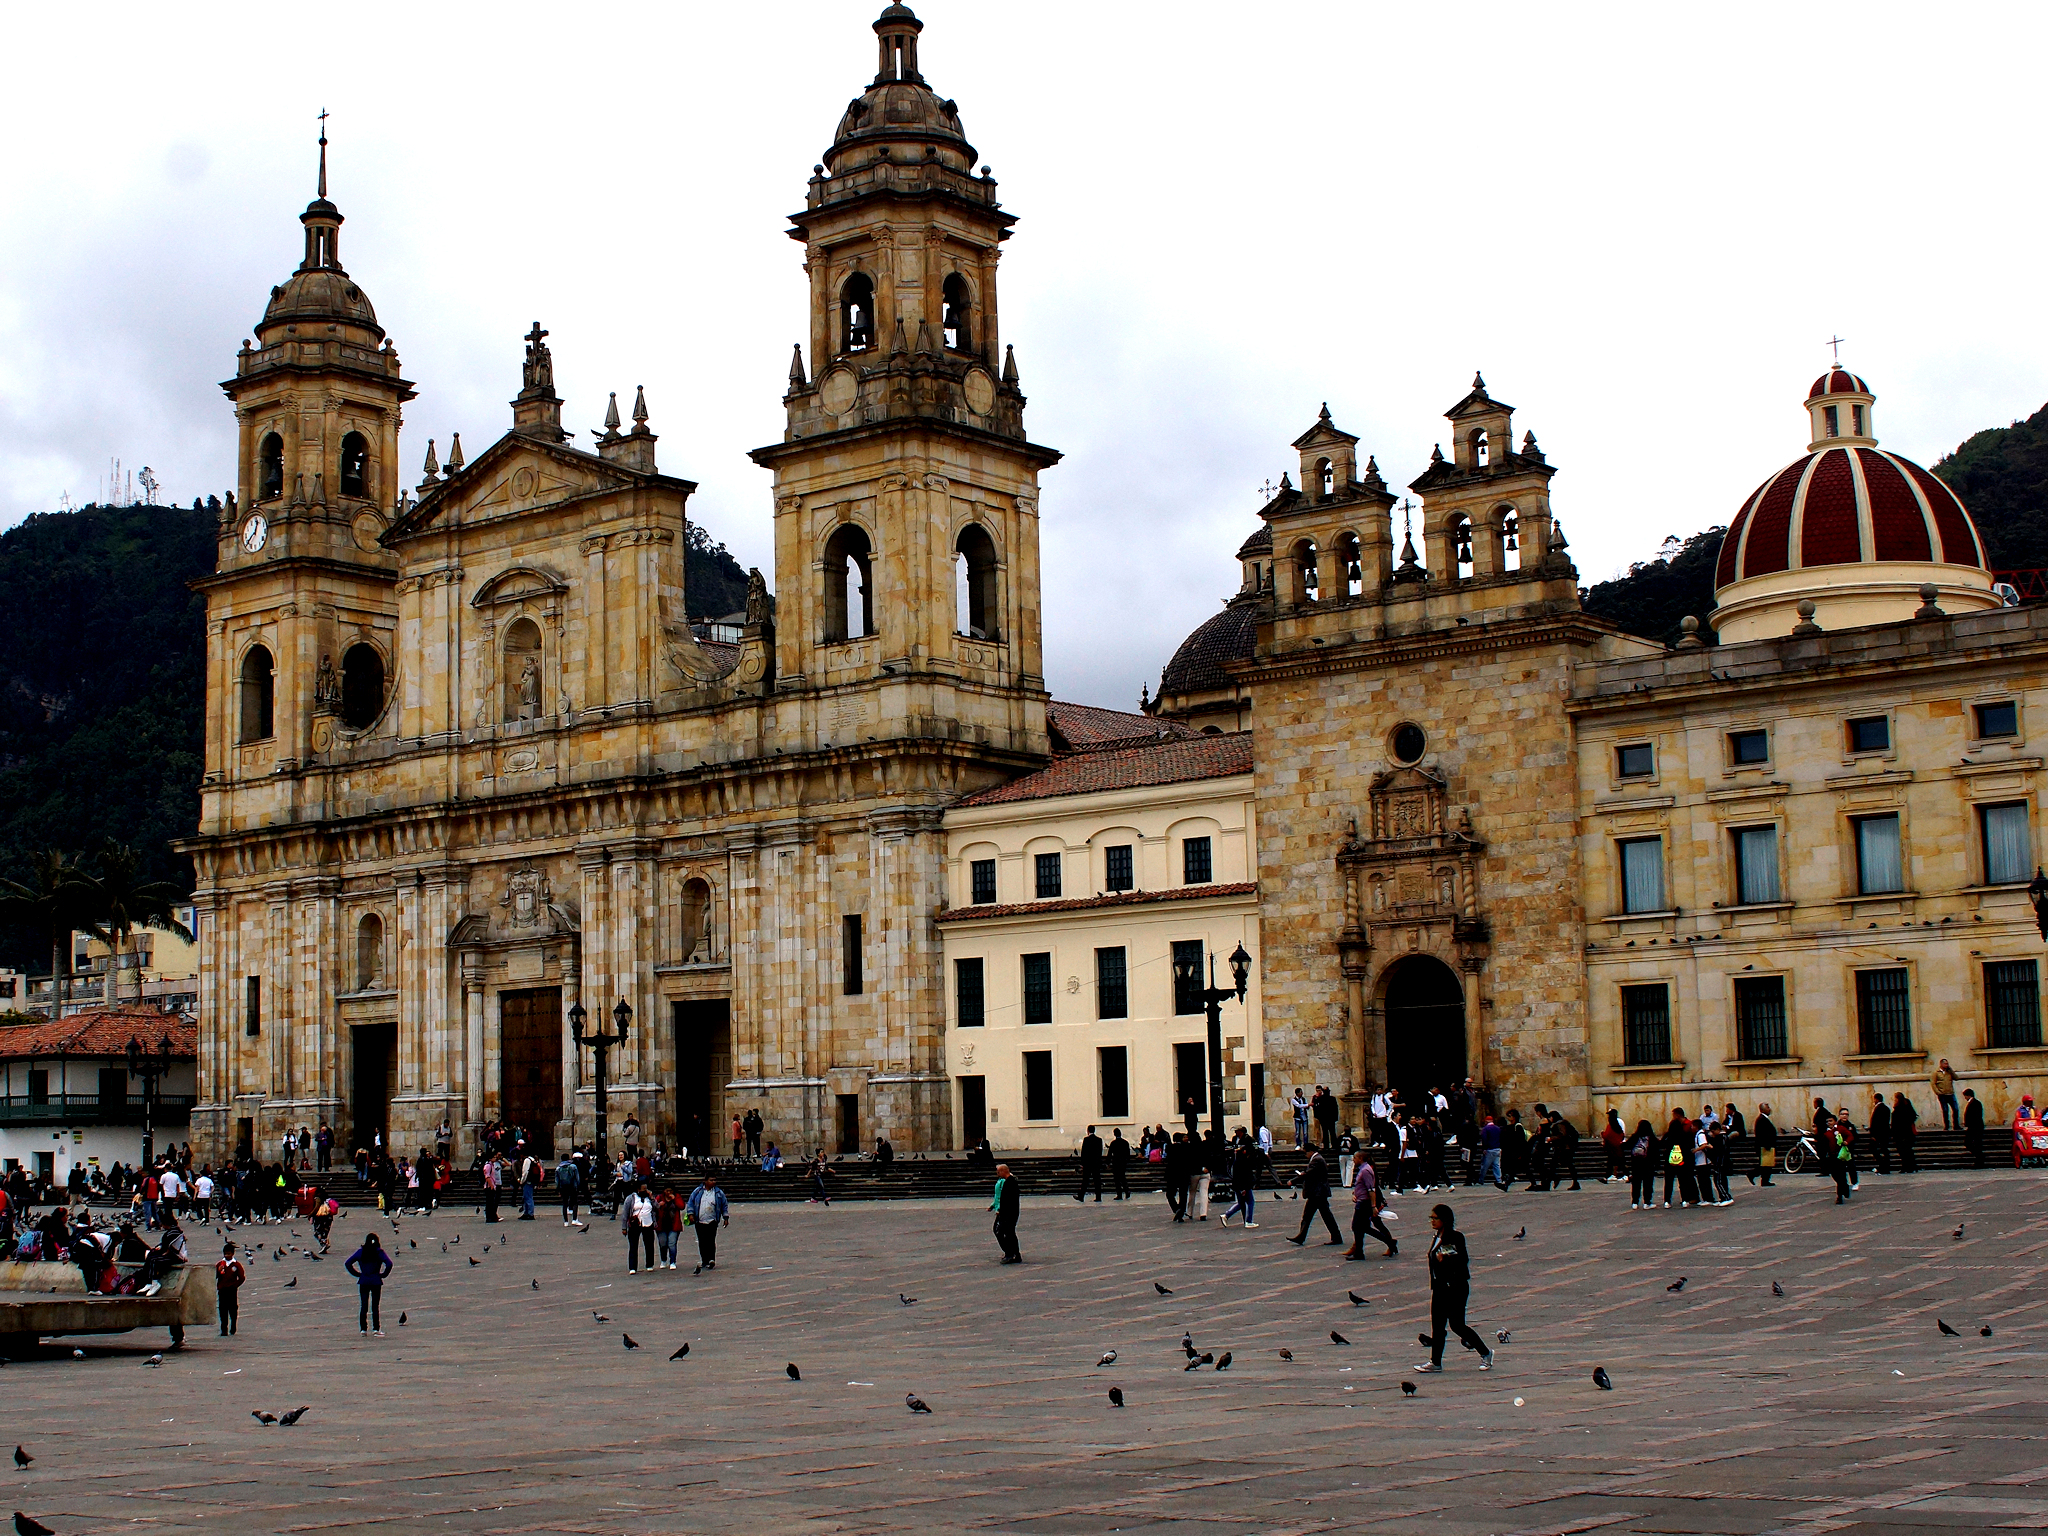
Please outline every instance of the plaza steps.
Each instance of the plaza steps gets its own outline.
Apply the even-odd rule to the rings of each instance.
[[[901,1156],[887,1168],[852,1156],[833,1161],[829,1187],[832,1200],[987,1198],[994,1180],[989,1168],[969,1165],[964,1153]],[[718,1163],[721,1185],[735,1203],[808,1200],[812,1192],[806,1164],[786,1164],[774,1174],[763,1174],[755,1162]],[[1027,1194],[1070,1193],[1079,1178],[1076,1159],[1069,1153],[1000,1152]],[[1924,1169],[1966,1169],[1971,1165],[1959,1131],[1921,1133],[1916,1140],[1918,1163]],[[358,1183],[351,1169],[310,1175],[310,1183],[345,1206],[374,1206],[375,1190]],[[457,1173],[443,1203],[458,1208],[482,1205],[481,1174],[465,1169]],[[1598,1180],[1605,1168],[1604,1149],[1596,1139],[1584,1139],[1575,1163],[1580,1180]],[[1159,1165],[1132,1162],[1127,1180],[1133,1192],[1156,1191],[1164,1187]],[[1273,1163],[1280,1183],[1296,1180],[1307,1161],[1305,1154],[1276,1146]],[[2007,1140],[1998,1132],[1987,1131],[1987,1161],[1991,1169],[2012,1167]],[[1754,1142],[1746,1138],[1738,1144],[1733,1164],[1742,1177],[1758,1167]],[[701,1178],[701,1163],[691,1172],[672,1172],[655,1179],[655,1185],[687,1189]],[[1865,1142],[1858,1152],[1858,1168],[1868,1172],[1874,1165]],[[552,1184],[541,1195],[542,1204],[555,1204]],[[1453,1168],[1454,1183],[1463,1184],[1463,1167]]]

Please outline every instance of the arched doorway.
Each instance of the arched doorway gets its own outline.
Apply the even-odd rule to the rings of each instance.
[[[1398,1090],[1405,1105],[1418,1106],[1428,1088],[1448,1089],[1468,1076],[1463,988],[1455,971],[1432,956],[1411,955],[1395,963],[1384,979],[1383,1005],[1389,1086]]]

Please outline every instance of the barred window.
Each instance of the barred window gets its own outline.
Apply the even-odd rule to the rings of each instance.
[[[1184,884],[1199,884],[1212,882],[1211,841],[1208,837],[1186,838],[1183,843]]]
[[[1051,1024],[1053,1020],[1051,957],[1049,952],[1025,954],[1021,957],[1023,986],[1023,1021],[1026,1025]]]
[[[1133,849],[1131,845],[1117,845],[1105,848],[1105,890],[1111,892],[1128,891],[1134,889]]]
[[[1905,1053],[1911,1050],[1911,1021],[1907,970],[1902,967],[1856,972],[1860,1049],[1865,1055]]]
[[[1738,1056],[1745,1060],[1782,1058],[1789,1054],[1783,977],[1738,978],[1735,987]]]
[[[1040,899],[1056,898],[1062,895],[1062,856],[1059,852],[1035,854],[1035,896]]]
[[[1984,963],[1988,1044],[1993,1048],[2039,1047],[2042,1043],[2037,961],[2023,960]]]
[[[1095,949],[1096,975],[1097,1015],[1101,1019],[1120,1019],[1128,1017],[1126,951],[1122,946]]]
[[[1632,1066],[1661,1065],[1672,1061],[1668,988],[1663,984],[1625,986],[1621,989],[1624,1031],[1625,1064]]]
[[[971,898],[973,904],[992,904],[996,902],[996,861],[992,859],[981,859],[970,862],[970,871],[972,891]]]
[[[1172,946],[1172,970],[1174,978],[1174,1011],[1177,1016],[1202,1014],[1205,1010],[1200,997],[1203,986],[1200,973],[1204,952],[1203,941],[1176,941]],[[1180,977],[1183,961],[1192,958],[1197,978],[1192,983],[1184,982]]]
[[[981,1027],[985,1024],[984,1003],[984,961],[980,958],[955,960],[956,1004],[957,1019],[959,1027]]]

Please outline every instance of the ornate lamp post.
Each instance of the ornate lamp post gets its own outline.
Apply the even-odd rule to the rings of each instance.
[[[167,1033],[161,1039],[155,1053],[146,1052],[137,1038],[132,1036],[126,1051],[128,1073],[132,1077],[142,1077],[144,1084],[145,1129],[142,1155],[142,1162],[145,1170],[153,1164],[153,1122],[160,1080],[172,1066],[173,1045]]]
[[[607,1051],[624,1043],[628,1035],[632,1012],[631,1006],[621,998],[612,1012],[616,1032],[606,1033],[601,1028],[587,1035],[583,1030],[587,1014],[580,1001],[569,1009],[573,1040],[579,1048],[590,1047],[594,1054],[594,1078],[598,1163],[601,1170],[609,1167],[607,1127]]]
[[[1204,1007],[1207,1021],[1207,1047],[1211,1128],[1218,1137],[1222,1137],[1224,1116],[1220,1004],[1233,997],[1240,1003],[1244,1002],[1252,960],[1240,942],[1228,959],[1234,979],[1234,988],[1219,988],[1214,985],[1214,955],[1209,955],[1209,986],[1203,988],[1200,958],[1191,956],[1174,964],[1175,979],[1180,988],[1198,998]]]

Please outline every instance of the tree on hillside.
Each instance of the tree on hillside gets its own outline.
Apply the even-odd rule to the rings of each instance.
[[[1961,497],[1982,537],[1993,570],[2030,570],[2048,568],[2048,405],[2026,420],[1976,433],[1934,464],[1933,471]]]
[[[47,932],[51,947],[52,1018],[60,1015],[65,995],[61,985],[68,973],[69,935],[90,910],[89,882],[75,855],[62,849],[48,848],[29,854],[29,881],[0,880],[0,912],[11,921]]]
[[[168,932],[190,942],[195,936],[178,917],[176,908],[184,901],[184,892],[171,882],[144,878],[142,857],[136,850],[109,839],[98,858],[98,874],[85,877],[83,894],[87,902],[87,927],[113,951],[104,1002],[118,1003],[119,975],[136,927],[146,927]],[[141,979],[137,969],[136,998],[141,999]]]
[[[1689,615],[1701,619],[1700,639],[1711,644],[1715,638],[1705,622],[1715,606],[1714,572],[1724,530],[1716,526],[1685,539],[1667,538],[1658,559],[1633,565],[1625,575],[1593,586],[1581,595],[1584,609],[1617,625],[1629,633],[1674,646],[1682,636],[1682,620]]]

